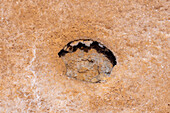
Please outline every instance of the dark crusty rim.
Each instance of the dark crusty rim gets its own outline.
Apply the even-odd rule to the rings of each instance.
[[[66,45],[64,47],[58,54],[60,58],[61,57],[65,55],[65,54],[75,52],[78,48],[85,51],[86,52],[88,52],[88,50],[93,49],[95,49],[98,53],[102,53],[104,55],[109,59],[113,66],[115,66],[117,63],[116,58],[112,52],[102,44],[96,41],[94,41],[90,39],[77,39],[79,40],[75,40],[70,42]],[[90,44],[90,45],[88,44],[87,46],[86,42],[89,42]],[[73,43],[78,43],[74,45],[73,44]]]

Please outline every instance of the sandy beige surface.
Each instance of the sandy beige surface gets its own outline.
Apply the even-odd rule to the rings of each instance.
[[[0,3],[0,112],[3,113],[17,112],[15,113],[34,112],[41,113],[45,112],[68,113],[114,113],[118,112],[127,113],[139,113],[143,112],[162,113],[170,113],[170,97],[169,89],[170,85],[169,74],[169,54],[170,48],[169,31],[169,0],[82,0],[57,0],[53,1],[37,0],[38,1],[30,0],[1,0]],[[69,78],[65,74],[65,66],[61,58],[56,54],[70,41],[86,37],[100,42],[109,48],[115,54],[118,63],[113,69],[110,78],[104,83],[88,83]]]

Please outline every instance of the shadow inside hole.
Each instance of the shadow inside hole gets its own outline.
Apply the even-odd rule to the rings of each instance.
[[[112,69],[117,63],[116,60],[116,58],[112,52],[102,44],[96,41],[94,41],[90,39],[82,39],[78,40],[75,40],[68,43],[58,54],[63,60],[66,66],[66,75],[70,77],[76,78],[76,79],[85,81],[92,82],[96,83],[101,81],[105,81],[108,76],[110,76]]]

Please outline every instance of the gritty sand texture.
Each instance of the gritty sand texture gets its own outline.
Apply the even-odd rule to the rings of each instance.
[[[0,113],[29,113],[33,112],[38,113],[110,113],[146,113],[150,112],[155,113],[170,113],[170,94],[169,90],[170,86],[170,70],[169,66],[170,60],[170,36],[169,38],[170,27],[169,18],[170,4],[169,0],[57,0],[53,1],[41,0],[1,0],[0,3]],[[64,73],[66,68],[62,59],[58,57],[57,53],[69,42],[83,37],[87,37],[100,42],[112,51],[116,57],[118,63],[113,69],[110,78],[104,83],[90,83],[84,82],[67,77]]]
[[[96,83],[97,82],[102,82],[106,81],[107,77],[109,77],[113,67],[112,63],[109,60],[109,59],[102,54],[97,52],[95,49],[91,49],[87,52],[83,52],[85,51],[83,50],[78,49],[78,50],[72,53],[69,53],[62,57],[63,60],[65,64],[66,68],[66,72],[65,74],[70,77],[75,78],[75,79],[84,81]]]

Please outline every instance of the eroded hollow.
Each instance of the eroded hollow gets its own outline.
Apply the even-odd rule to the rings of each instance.
[[[96,41],[94,41],[90,39],[81,39],[79,40],[75,40],[68,43],[58,54],[63,60],[66,66],[66,75],[70,77],[77,78],[75,79],[91,82],[96,83],[101,81],[105,81],[107,77],[109,77],[114,66],[117,64],[116,59],[116,58],[112,52],[102,44]]]

